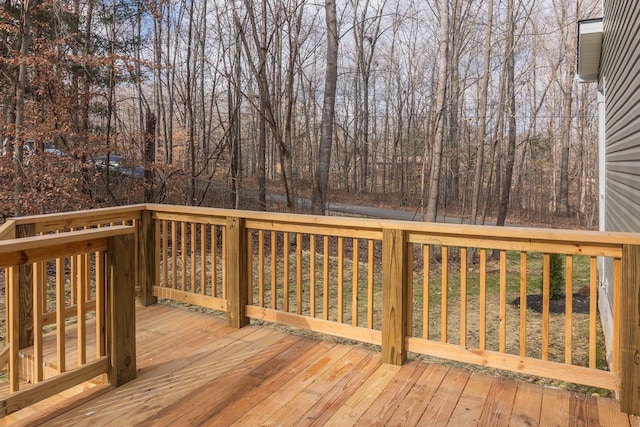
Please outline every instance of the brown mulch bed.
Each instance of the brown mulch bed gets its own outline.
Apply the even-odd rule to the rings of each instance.
[[[590,297],[574,293],[572,303],[572,313],[589,313],[590,305]],[[543,300],[542,295],[536,294],[527,295],[526,302],[527,308],[531,309],[539,313],[542,313],[543,307]],[[564,314],[566,307],[566,298],[564,297],[549,300],[549,309],[550,313],[559,314]],[[516,307],[520,307],[520,298],[518,297],[511,302],[512,305]]]

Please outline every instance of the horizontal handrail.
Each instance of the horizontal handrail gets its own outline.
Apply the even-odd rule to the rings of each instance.
[[[74,231],[62,234],[29,237],[0,242],[0,268],[23,265],[63,256],[69,256],[87,252],[104,250],[106,246],[106,238],[135,233],[135,226],[115,226],[106,228]]]
[[[18,217],[11,219],[16,226],[31,224],[35,224],[35,233],[39,234],[90,226],[109,223],[114,223],[140,219],[140,213],[146,209],[145,204],[95,209],[58,213]]]
[[[242,218],[248,222],[246,227],[251,228],[254,223],[270,229],[292,231],[290,227],[294,226],[375,231],[381,233],[383,229],[403,229],[411,235],[429,235],[456,238],[470,238],[490,242],[505,241],[531,244],[556,243],[568,247],[575,245],[589,246],[620,247],[624,244],[640,244],[640,237],[636,233],[591,231],[587,230],[568,230],[509,226],[504,227],[463,224],[436,223],[362,218],[290,214],[197,207],[151,204],[145,204],[145,208],[155,214],[166,213],[204,217],[214,217],[222,219],[229,217]]]

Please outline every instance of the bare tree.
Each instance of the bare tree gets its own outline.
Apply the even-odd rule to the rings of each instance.
[[[426,221],[435,222],[437,217],[438,204],[439,200],[439,186],[441,175],[442,153],[445,135],[444,130],[446,115],[446,105],[448,61],[449,10],[448,0],[438,0],[439,32],[438,67],[439,65],[437,89],[437,95],[435,108],[436,112],[436,124],[432,155],[429,185],[429,190],[426,217]]]
[[[312,203],[312,211],[316,214],[323,214],[325,213],[333,133],[333,128],[335,112],[335,100],[337,80],[338,41],[337,18],[336,4],[334,0],[326,0],[325,5],[327,36],[327,51],[324,96],[322,114],[318,163],[314,185]]]
[[[31,41],[31,12],[33,5],[31,0],[23,0],[22,3],[20,25],[20,57],[16,90],[15,113],[15,138],[14,159],[16,171],[16,177],[14,187],[14,212],[16,216],[22,215],[22,194],[24,190],[24,182],[25,178],[24,167],[24,143],[25,135],[23,126],[25,119],[25,95],[27,83],[27,72],[28,65],[27,56]]]
[[[490,77],[491,55],[492,44],[491,43],[493,27],[493,0],[487,0],[487,21],[485,29],[483,70],[482,79],[480,85],[478,115],[479,122],[478,133],[478,141],[476,151],[476,158],[474,172],[471,211],[471,221],[475,224],[477,220],[480,195],[483,184],[483,173],[485,158],[485,146],[487,131],[487,115],[488,89]]]
[[[515,23],[514,0],[508,0],[507,5],[507,13],[506,56],[506,90],[508,106],[505,112],[507,116],[508,128],[508,144],[504,178],[502,185],[502,191],[500,195],[500,202],[497,220],[497,225],[502,227],[505,223],[509,204],[512,183],[513,169],[515,161],[516,139],[517,138],[516,119],[515,82]]]

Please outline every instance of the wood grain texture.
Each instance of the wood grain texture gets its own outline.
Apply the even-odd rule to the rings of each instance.
[[[134,263],[132,258],[129,254],[133,251],[134,239],[132,235],[116,236],[109,239],[107,245],[107,328],[108,356],[110,364],[109,371],[109,380],[112,385],[117,387],[128,382],[136,377],[136,341],[134,289]]]
[[[249,281],[247,265],[249,261],[247,243],[247,232],[243,220],[239,218],[229,217],[226,223],[226,253],[225,260],[226,264],[225,269],[227,275],[226,284],[226,292],[224,292],[223,297],[228,296],[227,301],[227,318],[228,326],[235,328],[241,328],[249,323],[249,319],[245,313],[245,308],[248,302],[248,293]]]
[[[152,291],[158,279],[156,268],[157,250],[155,233],[156,231],[156,226],[150,211],[142,211],[137,232],[138,230],[138,282],[141,288],[141,293],[138,301],[143,305],[150,305],[155,304],[157,300]]]
[[[620,407],[623,412],[640,415],[640,397],[638,393],[640,386],[640,330],[638,326],[640,322],[640,246],[634,245],[625,245],[623,249],[622,272],[622,279],[620,333],[620,376],[621,380],[620,399]]]
[[[24,263],[18,267],[18,290],[19,300],[18,315],[20,327],[19,332],[19,340],[18,342],[19,348],[24,348],[34,344],[34,318],[33,314],[34,302],[33,275],[33,265],[29,263]],[[15,232],[18,239],[33,237],[36,233],[34,224],[22,224],[16,226]]]
[[[407,247],[405,233],[401,230],[384,229],[383,233],[382,252],[383,261],[382,265],[383,274],[382,293],[382,359],[384,363],[400,365],[406,360],[406,351],[404,342],[407,331],[406,311],[407,303],[407,283],[408,279],[407,266]]]

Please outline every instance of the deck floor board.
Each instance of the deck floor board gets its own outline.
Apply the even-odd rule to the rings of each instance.
[[[277,425],[281,426],[360,425],[400,426],[423,425],[607,425],[612,426],[639,425],[639,419],[620,413],[616,402],[611,399],[593,397],[490,376],[412,359],[401,367],[382,364],[380,353],[363,348],[312,339],[267,326],[252,325],[236,330],[227,327],[224,318],[159,304],[138,310],[136,339],[138,378],[118,388],[99,391],[95,398],[73,403],[64,412],[65,396],[59,395],[34,407],[10,415],[3,422],[15,421],[31,425],[127,426],[132,425]]]

